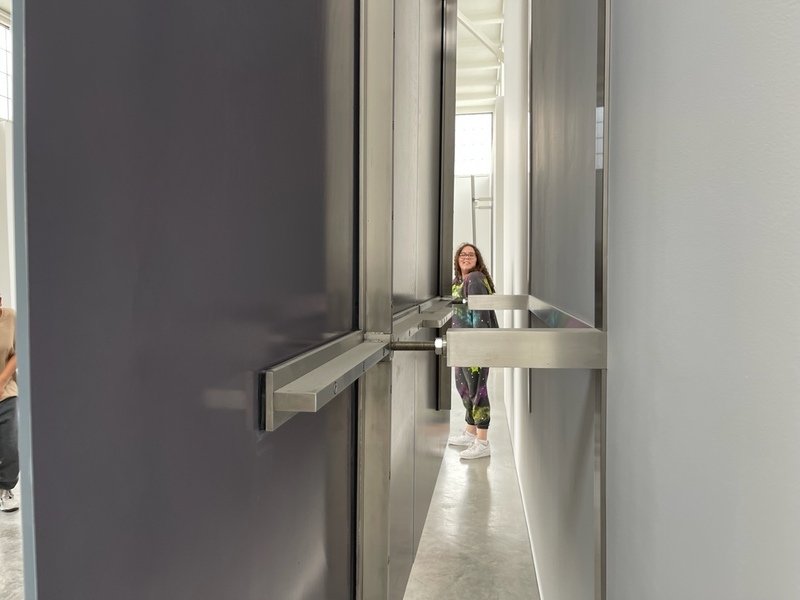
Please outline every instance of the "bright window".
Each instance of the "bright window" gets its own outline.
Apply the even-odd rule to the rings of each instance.
[[[484,175],[492,175],[492,114],[487,112],[482,114],[456,115],[455,149],[455,176]]]

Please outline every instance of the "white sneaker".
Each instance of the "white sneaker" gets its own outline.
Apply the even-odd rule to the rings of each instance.
[[[448,439],[448,444],[454,446],[470,446],[476,439],[476,434],[471,434],[465,430],[458,435],[452,436]]]
[[[15,495],[12,490],[0,490],[0,511],[7,512],[16,512],[19,508],[19,499]]]
[[[489,442],[476,439],[467,449],[459,453],[460,459],[474,459],[488,457],[491,455],[491,451]]]

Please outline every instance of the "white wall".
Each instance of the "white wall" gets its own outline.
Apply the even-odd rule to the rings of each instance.
[[[800,258],[800,1],[748,2],[725,0],[616,0],[612,5],[610,133],[608,456],[608,596],[609,600],[738,599],[797,599],[800,593]]]
[[[528,182],[529,126],[528,118],[529,104],[529,61],[528,0],[506,0],[504,7],[504,50],[502,116],[502,152],[502,186],[502,224],[498,224],[499,235],[503,236],[502,287],[499,291],[504,294],[529,294],[528,218],[529,210]],[[505,369],[504,374],[504,387],[513,445],[515,437],[515,408],[527,407],[529,390],[528,371],[523,369]],[[526,327],[528,322],[528,311],[502,311],[500,327]]]

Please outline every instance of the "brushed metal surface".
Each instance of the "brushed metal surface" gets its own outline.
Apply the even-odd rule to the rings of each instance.
[[[442,184],[452,183],[452,175],[442,178],[442,103],[442,2],[407,1],[395,2],[395,95],[394,99],[395,135],[394,158],[394,311],[404,323],[395,322],[392,339],[406,341],[430,341],[437,334],[426,326],[439,324],[448,310],[447,303],[440,300],[440,221],[443,214],[452,218],[452,208],[446,208],[447,197],[442,199]],[[434,355],[394,352],[393,356],[392,411],[391,550],[389,599],[401,600],[410,571],[417,541],[430,501],[428,491],[435,483],[441,459],[441,450],[447,434],[443,424],[448,414],[437,410],[437,371],[425,365],[437,363]],[[416,316],[404,310],[434,300],[426,309],[421,306]],[[448,235],[446,263],[452,251]]]
[[[360,86],[361,104],[361,139],[360,154],[361,176],[360,221],[361,305],[362,311],[360,327],[369,336],[389,337],[393,324],[392,294],[393,278],[393,228],[392,221],[394,124],[392,107],[394,103],[394,0],[361,0]],[[370,369],[359,382],[357,519],[356,598],[366,600],[387,598],[389,586],[389,569],[390,505],[389,484],[391,461],[391,364],[387,359]]]
[[[457,49],[458,25],[458,0],[443,0],[442,78],[441,89],[442,96],[441,115],[441,150],[440,154],[441,168],[440,191],[441,204],[440,213],[440,253],[439,295],[446,296],[452,293],[452,268],[455,186],[455,140]]]
[[[420,35],[420,0],[395,3],[395,59],[394,116],[396,124],[394,142],[394,173],[393,198],[394,216],[393,231],[395,242],[393,265],[393,309],[395,314],[418,303],[422,299],[417,294],[416,284],[419,265],[420,248],[417,242],[418,230],[417,218],[419,209],[420,171],[426,167],[419,162],[422,122],[420,111]]]
[[[413,413],[415,426],[414,449],[414,518],[413,522],[414,556],[416,555],[440,469],[449,431],[449,412],[437,410],[437,369],[440,358],[430,352],[414,353],[416,371],[415,380],[415,408]],[[427,330],[420,333],[417,339],[430,342],[436,334],[433,330]],[[400,397],[400,405],[405,405]]]
[[[36,549],[34,576],[39,598],[191,599],[348,598],[353,595],[354,457],[353,395],[347,391],[315,415],[299,415],[273,434],[259,433],[241,410],[210,409],[202,400],[207,389],[249,390],[259,370],[352,330],[354,235],[343,226],[354,215],[353,181],[328,179],[337,155],[353,157],[355,122],[355,5],[314,2],[257,3],[232,0],[223,7],[206,2],[88,1],[77,4],[46,0],[15,4],[15,61],[25,59],[24,113],[18,103],[15,124],[24,129],[27,158],[14,166],[25,170],[27,200],[18,205],[20,253],[29,266],[26,316],[30,332],[30,357],[19,365],[30,403],[36,503],[24,507],[35,522],[23,545]],[[343,285],[330,288],[324,273],[332,252]],[[340,58],[333,72],[328,56]]]
[[[602,369],[606,367],[606,332],[592,329],[563,329],[559,330],[543,329],[512,330],[506,329],[456,329],[447,331],[447,361],[450,366],[516,367],[535,369]]]
[[[273,407],[275,411],[290,412],[317,412],[362,376],[389,353],[388,344],[379,342],[365,341],[286,385],[274,391]]]
[[[439,295],[444,297],[452,295],[452,276],[451,255],[453,248],[455,185],[455,137],[456,91],[458,17],[458,0],[443,0],[442,76],[441,139],[440,207],[439,244]],[[452,391],[452,374],[446,363],[446,358],[442,356],[438,359],[437,372],[437,410],[444,411],[450,410]],[[445,334],[450,324],[445,324],[441,331],[441,336]]]
[[[417,359],[413,353],[395,353],[392,362],[392,429],[391,502],[390,507],[391,521],[390,555],[391,556],[389,598],[393,600],[402,600],[415,552],[414,532],[415,458],[416,421],[415,414],[416,405]]]
[[[470,310],[527,310],[529,305],[529,295],[495,294],[492,295],[478,295],[470,296],[467,301],[467,305]]]
[[[258,417],[258,427],[267,431],[274,431],[293,417],[295,413],[275,408],[275,391],[304,376],[340,355],[354,348],[363,341],[363,332],[353,332],[307,352],[301,355],[259,373],[262,383],[261,388],[263,396],[259,398],[261,413]]]

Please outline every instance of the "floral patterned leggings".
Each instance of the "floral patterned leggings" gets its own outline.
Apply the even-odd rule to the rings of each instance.
[[[488,396],[487,386],[489,371],[489,367],[455,367],[455,374],[456,387],[466,410],[465,420],[468,425],[473,425],[480,429],[488,429],[490,421],[490,404]]]

